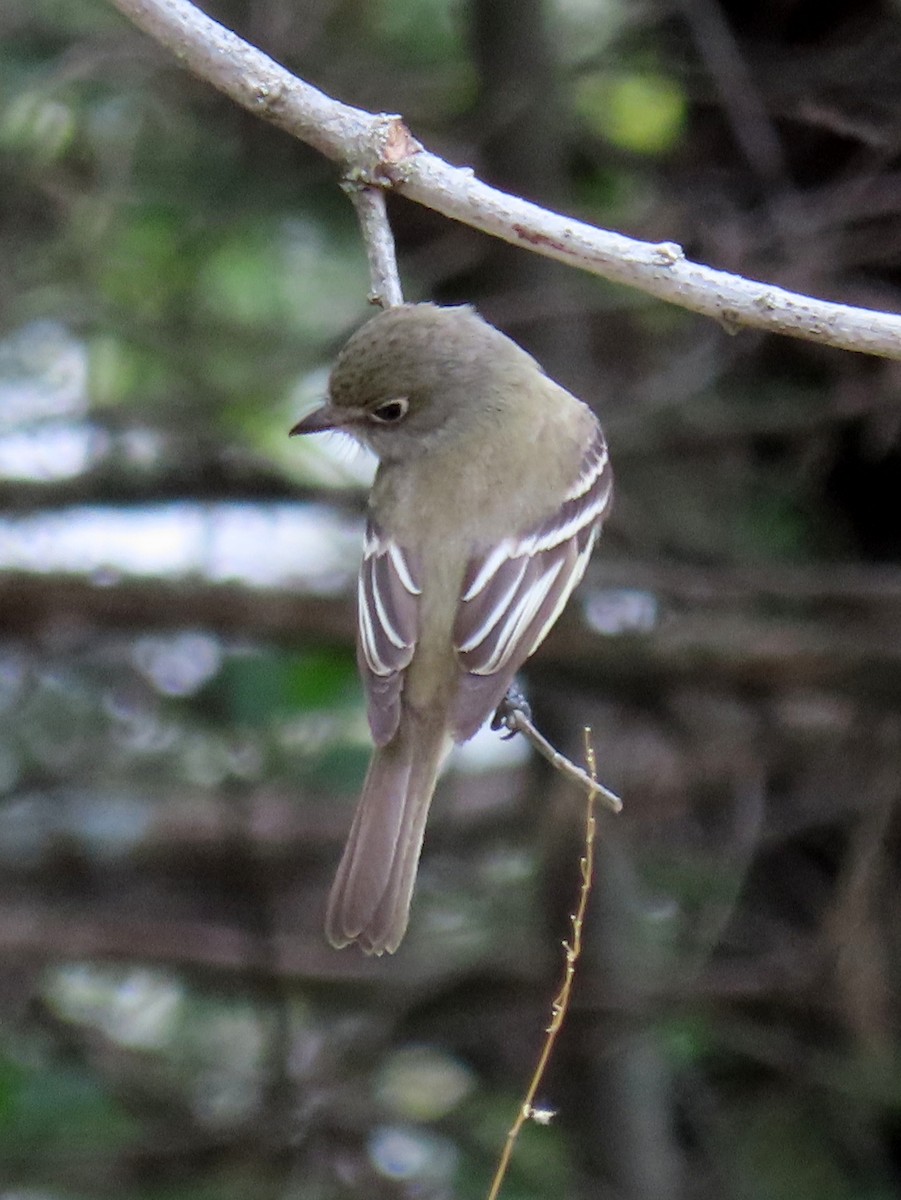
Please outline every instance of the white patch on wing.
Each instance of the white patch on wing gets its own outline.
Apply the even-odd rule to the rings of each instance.
[[[496,638],[493,651],[487,662],[476,668],[474,673],[482,675],[491,675],[501,668],[517,648],[520,639],[537,613],[562,569],[565,563],[560,559],[525,591],[519,598],[507,617]]]
[[[395,542],[382,536],[375,525],[370,521],[364,542],[364,556],[358,580],[358,623],[360,643],[366,663],[374,674],[381,677],[389,676],[404,668],[410,662],[417,635],[417,616],[416,599],[422,591],[403,552]]]
[[[567,585],[561,592],[556,604],[541,627],[536,633],[533,644],[533,649],[539,646],[555,623],[566,604],[572,592],[582,580],[599,531],[594,530],[586,547],[579,555],[572,569]]]
[[[594,440],[585,453],[578,476],[554,514],[519,537],[506,538],[489,550],[481,561],[474,559],[470,564],[455,627],[455,641],[462,668],[472,676],[488,677],[515,670],[537,648],[560,614],[571,593],[582,578],[612,493],[612,480],[604,437],[598,428]]]
[[[381,626],[389,640],[396,648],[403,648],[406,644],[404,638],[399,634],[392,623],[392,619],[386,609],[377,581],[373,575],[372,582],[372,593],[377,617]]]
[[[417,596],[421,594],[421,587],[415,583],[400,548],[395,542],[388,540],[384,546],[403,586],[410,594]]]
[[[595,454],[589,456],[589,461],[583,469],[578,480],[567,493],[565,499],[570,500],[577,499],[588,491],[604,470],[608,461],[608,453],[606,445],[602,444]]]
[[[520,556],[523,552],[521,545],[512,539],[505,539],[494,548],[485,560],[472,583],[460,599],[465,602],[469,601],[479,594],[494,576],[498,569],[506,560]]]
[[[462,652],[470,651],[480,644],[503,616],[519,587],[529,562],[528,557],[522,554],[508,585],[495,603],[493,607],[474,631],[471,637],[464,641],[458,648]]]
[[[580,509],[572,516],[561,524],[551,527],[541,536],[535,536],[521,543],[520,554],[535,554],[552,548],[568,540],[581,530],[595,521],[601,516],[607,504],[609,494],[605,493],[597,497],[592,503]]]
[[[392,668],[381,661],[376,648],[375,639],[370,610],[365,592],[364,580],[362,570],[358,582],[358,623],[361,646],[368,666],[376,675],[383,676],[391,674]]]

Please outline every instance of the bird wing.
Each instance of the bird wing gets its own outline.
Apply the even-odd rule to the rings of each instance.
[[[470,560],[464,579],[453,635],[458,660],[464,673],[458,688],[453,719],[454,738],[461,742],[472,736],[503,698],[517,670],[542,642],[585,572],[586,566],[612,497],[612,477],[605,440],[599,426],[581,462],[580,473],[554,515],[516,537],[507,538]]]
[[[404,670],[412,658],[418,634],[418,602],[421,592],[415,555],[405,550],[383,532],[371,516],[367,525],[362,562],[358,582],[358,624],[357,657],[367,696],[368,718],[374,741],[381,747],[390,741],[397,729]]]
[[[502,700],[517,670],[543,640],[581,579],[612,497],[612,478],[604,436],[599,427],[582,460],[579,475],[554,515],[517,536],[506,538],[492,548],[472,557],[467,565],[453,629],[453,641],[461,671],[452,718],[452,733],[457,742],[469,739]],[[398,727],[404,672],[414,654],[418,633],[421,580],[417,555],[397,544],[370,516],[359,578],[357,659],[366,690],[368,719],[375,744],[383,746],[391,740]]]

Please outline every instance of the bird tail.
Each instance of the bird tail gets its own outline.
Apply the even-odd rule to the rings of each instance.
[[[451,744],[444,729],[414,720],[409,712],[392,741],[374,751],[344,852],[329,897],[326,921],[326,937],[336,949],[357,941],[366,954],[394,953],[405,934],[427,817],[439,770]]]

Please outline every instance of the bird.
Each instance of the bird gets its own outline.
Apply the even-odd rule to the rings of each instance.
[[[338,949],[354,942],[369,956],[395,952],[406,930],[429,808],[441,767],[453,745],[468,741],[501,704],[518,670],[544,639],[580,580],[611,504],[613,480],[605,437],[593,410],[548,376],[534,358],[470,307],[416,303],[384,308],[354,332],[335,358],[324,403],[293,426],[292,436],[338,430],[370,448],[380,460],[371,491],[357,594],[357,656],[374,748],[360,798],[327,904],[326,937]]]

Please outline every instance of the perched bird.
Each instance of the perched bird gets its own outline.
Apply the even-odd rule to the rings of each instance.
[[[330,378],[327,402],[292,428],[292,435],[340,429],[371,448],[380,460],[369,503],[369,517],[358,589],[358,657],[375,748],[328,904],[326,935],[336,948],[356,941],[368,955],[395,951],[405,932],[429,806],[441,766],[452,745],[469,740],[500,704],[518,669],[544,639],[582,575],[611,500],[612,477],[604,435],[591,409],[549,378],[529,354],[467,307],[440,307],[426,303],[398,306],[375,315],[353,335],[340,352]]]

